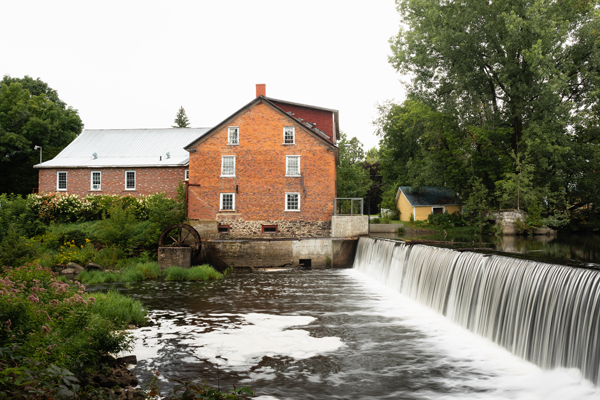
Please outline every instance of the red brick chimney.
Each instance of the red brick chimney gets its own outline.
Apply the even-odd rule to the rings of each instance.
[[[263,96],[267,97],[266,96],[266,84],[256,84],[256,97]]]

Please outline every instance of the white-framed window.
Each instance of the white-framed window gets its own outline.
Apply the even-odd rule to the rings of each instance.
[[[66,191],[67,189],[67,172],[65,171],[61,171],[57,172],[57,190],[62,191]]]
[[[301,174],[300,163],[300,156],[286,156],[286,176],[300,176]]]
[[[300,193],[286,193],[285,196],[285,211],[300,211]]]
[[[128,190],[135,190],[136,188],[136,172],[134,171],[126,171],[125,174],[125,189]]]
[[[89,189],[97,191],[101,190],[101,171],[92,171],[91,174],[91,188]]]
[[[283,144],[295,144],[295,130],[294,126],[284,126],[283,129]]]
[[[185,181],[189,181],[189,169],[186,169],[185,172],[185,176],[184,174],[185,178],[184,177]]]
[[[235,156],[222,156],[221,176],[224,177],[234,177],[235,175]]]
[[[445,212],[445,206],[439,206],[435,207],[432,207],[432,214],[444,214]]]
[[[228,127],[228,145],[239,145],[239,127]]]
[[[221,193],[220,196],[220,210],[235,210],[235,193]]]

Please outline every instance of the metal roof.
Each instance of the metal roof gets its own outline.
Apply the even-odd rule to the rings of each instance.
[[[168,128],[164,129],[125,129],[85,130],[53,159],[34,166],[36,168],[64,168],[83,167],[87,168],[106,167],[136,167],[181,166],[189,163],[189,153],[183,148],[189,143],[204,135],[211,128]]]
[[[404,186],[399,188],[397,195],[397,199],[401,192],[405,195],[411,206],[425,206],[448,205],[457,205],[459,202],[455,193],[447,187],[422,187],[417,190],[419,191],[413,191],[412,187]]]

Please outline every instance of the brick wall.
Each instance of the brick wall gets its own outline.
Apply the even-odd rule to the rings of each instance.
[[[143,168],[83,168],[39,169],[39,191],[46,193],[57,192],[57,171],[67,171],[67,190],[62,192],[84,196],[90,194],[131,195],[135,196],[152,194],[162,192],[173,198],[177,195],[177,188],[180,181],[184,181],[186,167],[158,168],[147,167]],[[136,190],[125,190],[125,171],[136,171]],[[101,191],[91,190],[91,171],[101,171]]]
[[[217,220],[225,225],[237,220],[250,221],[332,221],[336,174],[335,155],[336,150],[263,102],[259,102],[235,118],[211,136],[197,144],[195,152],[190,153],[190,177],[188,215],[190,219],[200,219]],[[304,188],[300,177],[286,177],[286,155],[301,155],[301,171],[304,177]],[[221,177],[221,155],[236,155],[235,177]],[[285,196],[287,192],[300,193],[300,212],[285,211]],[[235,212],[220,211],[220,193],[235,193]],[[295,145],[283,145],[283,127],[295,125]],[[239,145],[227,145],[228,126],[239,126]]]

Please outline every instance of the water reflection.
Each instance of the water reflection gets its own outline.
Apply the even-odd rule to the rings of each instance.
[[[488,248],[492,250],[509,253],[524,255],[546,261],[564,264],[586,265],[591,267],[600,266],[600,235],[573,235],[565,234],[549,236],[544,235],[526,236],[486,236],[454,235],[444,235],[439,233],[429,234],[412,234],[398,235],[394,233],[384,234],[377,233],[370,236],[406,240],[426,240],[454,242],[456,247],[469,247]]]

